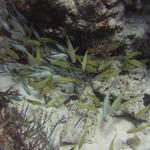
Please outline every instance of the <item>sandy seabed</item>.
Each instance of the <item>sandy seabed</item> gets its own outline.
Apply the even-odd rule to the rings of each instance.
[[[138,132],[134,134],[128,134],[127,131],[135,127],[131,122],[124,119],[121,119],[113,117],[108,117],[106,121],[103,121],[102,117],[101,116],[102,110],[100,109],[98,113],[95,117],[97,117],[97,123],[94,128],[94,129],[91,128],[90,130],[94,130],[90,136],[89,134],[85,144],[82,146],[81,150],[109,150],[110,145],[114,137],[115,137],[114,144],[114,150],[150,150],[150,134],[146,131]],[[34,90],[31,96],[27,95],[21,85],[17,84],[15,84],[9,76],[5,76],[3,75],[1,76],[0,77],[0,90],[6,90],[13,85],[14,89],[15,89],[19,90],[22,95],[28,98],[33,99],[37,99],[37,97],[35,97],[36,92]],[[57,112],[56,108],[55,111],[56,113],[53,114],[53,118],[55,118],[52,122],[55,122],[55,119],[57,120],[60,116],[60,119],[63,114],[67,114],[68,112],[65,107],[63,107]],[[32,116],[35,111],[39,112],[36,110],[41,109],[41,106],[37,106],[30,104],[30,107],[28,113],[28,117]],[[131,137],[131,139],[136,136],[140,139],[140,143],[137,145],[132,147],[132,143],[131,145],[127,142]],[[61,133],[59,132],[59,134],[55,134],[55,136],[56,142],[55,140],[56,145],[60,142],[60,138],[59,137]],[[61,150],[70,150],[70,146],[67,146],[63,147],[58,148]],[[57,131],[62,131],[63,130],[65,125],[64,124],[59,127],[58,127]],[[51,112],[52,108],[45,108],[45,111],[50,112]],[[18,102],[16,103],[20,103],[20,108],[23,102]],[[70,128],[69,126],[66,128]],[[44,111],[43,107],[42,108]],[[78,133],[77,136],[78,138]]]

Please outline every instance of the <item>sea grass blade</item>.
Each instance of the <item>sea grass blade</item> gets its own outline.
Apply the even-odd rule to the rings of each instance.
[[[150,108],[150,104],[148,105],[142,109],[136,114],[134,115],[138,118],[142,118],[145,114]]]
[[[86,95],[89,96],[93,102],[94,104],[99,106],[100,105],[100,101],[101,101],[98,97],[89,93]]]
[[[76,63],[76,59],[75,50],[72,45],[70,40],[67,36],[67,45],[68,47],[67,52],[70,57],[70,58],[72,62],[72,63]]]
[[[93,105],[89,105],[82,102],[77,102],[76,105],[81,108],[86,109],[90,111],[91,109],[91,111],[95,111],[96,109],[97,108]]]
[[[88,60],[87,55],[88,57],[87,53],[88,54],[87,50],[83,58],[82,65],[82,71],[86,71],[85,70],[87,63],[87,58]]]
[[[110,90],[109,90],[106,95],[104,99],[104,102],[102,110],[102,115],[104,120],[105,120],[107,115],[108,115],[109,111],[110,103],[109,105],[110,101],[109,103],[110,94]]]
[[[129,102],[132,102],[138,99],[138,97],[134,97],[129,99],[128,100],[120,105],[118,109],[119,109],[119,110],[124,108],[129,104],[131,103]]]
[[[131,133],[135,134],[134,133],[140,132],[145,129],[145,128],[150,127],[150,124],[140,127],[135,128],[127,131],[127,133],[131,134]]]
[[[88,130],[86,129],[83,134],[81,138],[78,146],[79,146],[79,150],[81,149],[85,142],[86,137],[88,133]]]
[[[79,128],[81,124],[81,123],[85,118],[85,116],[81,116],[77,122],[75,124],[72,130],[72,136],[74,136]]]
[[[123,94],[121,93],[114,101],[111,106],[110,109],[109,114],[111,114],[115,112],[117,110],[121,104],[121,99],[122,101]]]
[[[109,145],[109,150],[114,150],[114,143],[116,136],[112,139],[110,146]]]

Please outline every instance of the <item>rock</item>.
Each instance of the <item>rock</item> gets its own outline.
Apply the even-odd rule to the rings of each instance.
[[[134,47],[134,43],[139,39],[142,41],[149,39],[149,35],[150,22],[149,24],[150,16],[150,2],[147,0],[125,0],[121,1],[117,0],[53,0],[47,1],[37,0],[33,3],[32,1],[26,0],[30,6],[30,10],[24,13],[28,18],[31,21],[43,31],[45,31],[49,35],[61,37],[64,32],[68,35],[74,37],[75,41],[81,49],[85,49],[89,47],[95,47],[95,40],[98,43],[105,39],[110,39],[112,40],[117,39],[125,41],[126,46],[126,50],[130,49],[133,50],[138,48]],[[146,47],[146,43],[143,47],[143,43],[141,41],[142,49],[150,50]]]
[[[110,19],[108,24],[109,24],[110,29],[114,29],[116,26],[116,21],[114,19]]]
[[[128,75],[120,75],[113,77],[108,78],[103,80],[97,81],[99,80],[93,80],[93,86],[95,90],[104,95],[106,95],[109,89],[110,89],[111,93],[111,96],[114,98],[111,100],[110,98],[110,101],[112,101],[116,98],[113,97],[117,97],[119,94],[123,93],[123,101],[121,102],[125,102],[125,100],[128,100],[132,98],[136,98],[136,99],[132,101],[126,106],[121,110],[121,109],[118,111],[114,113],[118,115],[125,113],[135,117],[135,119],[140,120],[138,119],[149,121],[150,119],[148,112],[143,115],[143,116],[139,118],[137,115],[139,111],[146,107],[145,104],[145,96],[147,92],[147,88],[149,88],[149,85],[146,84],[147,80],[146,73],[144,68],[140,68],[142,69],[136,69],[136,72],[129,73]]]
[[[140,143],[140,138],[138,136],[134,136],[134,137],[128,139],[126,142],[130,147],[131,148],[134,150],[137,149],[137,148]]]
[[[141,0],[124,0],[126,5],[131,7],[131,6],[139,10],[140,9],[142,8],[142,4]]]

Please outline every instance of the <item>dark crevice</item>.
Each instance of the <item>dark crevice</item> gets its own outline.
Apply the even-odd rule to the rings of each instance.
[[[150,103],[150,95],[148,94],[144,94],[144,96],[143,100],[144,106],[148,106]]]

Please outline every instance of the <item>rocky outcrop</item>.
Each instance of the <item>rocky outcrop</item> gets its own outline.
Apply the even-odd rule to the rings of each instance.
[[[142,0],[44,0],[26,0],[22,2],[16,2],[15,7],[19,9],[21,13],[23,13],[29,21],[33,23],[39,30],[51,36],[56,37],[56,35],[61,38],[64,33],[70,36],[73,36],[75,40],[74,44],[80,47],[82,50],[91,47],[99,47],[105,43],[108,45],[112,43],[111,41],[115,41],[117,40],[125,42],[125,50],[143,50],[146,57],[150,54],[149,50],[150,24],[150,2],[147,0],[140,1]],[[2,7],[0,13],[3,12],[3,14],[8,14],[7,9]],[[9,0],[5,1],[10,3]]]
[[[27,1],[30,8],[28,11],[23,12],[28,16],[30,16],[30,20],[32,21],[41,28],[48,33],[54,33],[60,36],[64,32],[70,35],[75,37],[78,43],[85,46],[87,45],[94,46],[93,41],[100,41],[109,39],[114,40],[124,40],[125,42],[130,48],[133,47],[134,42],[140,39],[144,39],[144,40],[149,38],[150,14],[150,2],[147,0],[140,1],[142,0],[55,0],[47,1],[35,0],[33,1]]]

